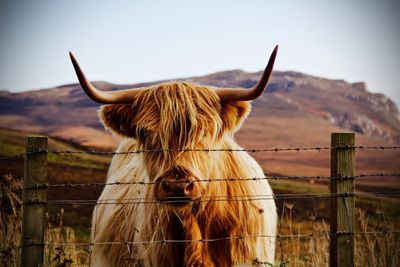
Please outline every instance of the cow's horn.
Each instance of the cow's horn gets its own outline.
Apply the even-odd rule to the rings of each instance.
[[[227,88],[221,88],[215,89],[216,93],[220,98],[222,102],[233,101],[248,101],[253,100],[259,97],[263,93],[266,88],[272,73],[273,67],[277,53],[278,49],[278,44],[274,49],[271,55],[267,65],[263,73],[261,78],[257,84],[253,88],[249,89]]]
[[[90,82],[85,76],[73,54],[69,52],[71,60],[80,83],[83,89],[88,96],[93,100],[100,103],[107,104],[128,104],[132,103],[134,98],[138,91],[142,90],[144,88],[138,88],[130,89],[115,91],[101,91],[94,87]]]

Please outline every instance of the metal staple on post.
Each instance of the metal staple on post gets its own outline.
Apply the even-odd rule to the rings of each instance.
[[[25,162],[24,179],[23,204],[23,218],[21,244],[22,244],[21,259],[21,266],[24,267],[43,266],[44,255],[45,215],[47,176],[47,137],[41,136],[28,136],[27,141]]]
[[[343,197],[331,197],[330,234],[330,267],[343,266],[354,266],[354,248],[355,218],[355,198],[354,189],[355,163],[355,133],[332,133],[331,140],[332,147],[338,147],[331,150],[331,194],[343,194]]]

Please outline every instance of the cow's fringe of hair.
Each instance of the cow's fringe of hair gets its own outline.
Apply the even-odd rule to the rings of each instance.
[[[216,93],[207,87],[202,86],[189,82],[169,82],[154,86],[139,92],[132,101],[133,105],[105,105],[99,111],[99,117],[103,124],[114,133],[127,137],[133,137],[139,140],[159,149],[177,148],[182,149],[196,147],[199,142],[204,142],[204,138],[215,140],[228,132],[232,133],[239,128],[251,109],[249,102],[235,102],[221,103]]]

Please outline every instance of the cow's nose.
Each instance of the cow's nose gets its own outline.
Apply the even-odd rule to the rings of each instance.
[[[190,177],[188,178],[165,178],[161,179],[160,183],[157,190],[157,196],[160,201],[165,201],[172,204],[177,203],[177,204],[186,202],[190,200],[194,199],[198,197],[198,186],[194,177]]]

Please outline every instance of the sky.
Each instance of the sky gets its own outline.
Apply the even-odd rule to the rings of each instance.
[[[239,1],[232,0],[208,1],[139,1],[65,0],[0,0],[0,89],[16,92],[62,85],[77,82],[67,51],[73,51],[90,80],[101,80],[119,84],[126,84],[203,75],[224,70],[241,69],[251,72],[263,70],[274,45],[279,44],[279,51],[274,70],[285,71],[289,70],[332,79],[343,79],[349,82],[365,81],[369,91],[383,93],[400,105],[400,0],[301,0],[267,1],[263,0]]]

